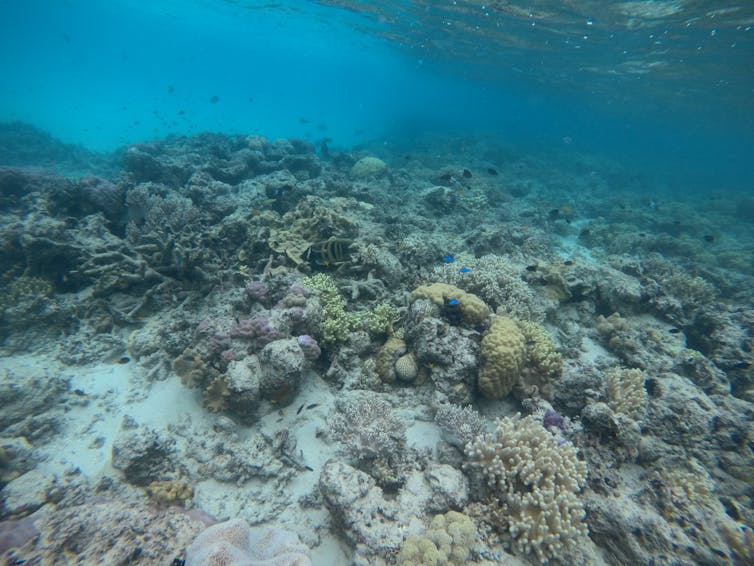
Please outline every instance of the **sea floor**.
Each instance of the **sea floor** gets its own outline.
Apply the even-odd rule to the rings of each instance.
[[[8,152],[0,171],[0,233],[3,238],[0,317],[0,552],[8,564],[221,564],[221,553],[240,553],[253,564],[431,564],[443,552],[448,564],[752,564],[754,403],[754,196],[720,187],[705,194],[685,194],[595,157],[551,150],[525,155],[494,139],[427,137],[400,151],[378,145],[338,151],[322,143],[209,134],[136,144],[113,156],[92,155],[17,123],[1,129],[4,149],[23,136],[26,151]],[[244,549],[221,547],[236,523],[240,518],[252,528]]]

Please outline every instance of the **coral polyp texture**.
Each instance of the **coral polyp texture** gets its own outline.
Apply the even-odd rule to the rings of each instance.
[[[578,494],[587,482],[587,465],[578,459],[577,450],[569,443],[561,443],[534,418],[517,416],[495,420],[495,431],[481,436],[466,446],[468,466],[484,477],[490,492],[487,507],[492,521],[508,540],[512,549],[521,554],[532,554],[541,562],[562,559],[567,551],[578,547],[586,538],[589,530],[584,522],[586,512]]]

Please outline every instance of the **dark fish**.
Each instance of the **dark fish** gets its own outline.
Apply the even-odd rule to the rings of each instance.
[[[210,97],[209,101],[214,104],[215,103],[219,102],[219,98],[220,99],[218,95],[214,95]]]
[[[534,272],[536,271],[538,267],[536,264],[534,264],[526,266],[526,270],[530,272]]]
[[[452,176],[450,173],[446,173],[442,175],[437,179],[447,183],[451,182],[452,178]]]
[[[308,471],[313,471],[315,470],[311,467],[307,465],[304,465],[303,468]]]
[[[114,363],[121,364],[126,364],[130,362],[130,358],[125,356],[123,356],[114,361],[116,362]]]
[[[463,175],[463,177],[468,179],[472,177],[472,175],[471,171],[467,169],[463,169],[462,173]]]
[[[565,266],[573,266],[574,264],[575,263],[571,260],[565,260],[564,263]]]
[[[304,407],[304,404],[302,404],[298,409],[296,412],[296,415],[300,414]]]
[[[494,176],[498,175],[498,171],[496,169],[492,168],[487,168],[487,170],[486,170],[488,174]]]
[[[557,218],[560,216],[561,212],[562,211],[558,208],[554,209],[553,209],[549,212],[549,216],[552,218]]]
[[[642,232],[643,233],[639,233],[639,236],[643,238],[644,236],[645,238],[646,234]]]
[[[307,410],[315,408],[319,406],[321,404],[317,403],[313,403],[306,406],[306,408]]]
[[[668,330],[669,333],[673,334],[677,334],[681,332],[681,329],[674,327]]]
[[[181,111],[180,109],[178,113],[179,115],[183,115],[185,114],[185,110],[181,109]]]
[[[742,361],[732,365],[731,369],[751,369],[754,364],[744,361]]]
[[[306,118],[302,117],[300,118],[299,119],[299,123],[304,124],[306,124],[310,123],[310,120]]]
[[[712,234],[705,234],[703,237],[706,242],[710,243],[714,242],[715,238]]]
[[[305,259],[310,262],[323,267],[337,266],[346,263],[350,260],[350,247],[353,241],[343,238],[332,238],[332,239],[312,245],[305,254]]]
[[[171,85],[172,86],[168,86],[168,92],[169,94],[173,94],[175,91],[174,87]]]
[[[580,236],[583,237],[587,237],[591,235],[591,231],[588,229],[584,229],[580,232]]]

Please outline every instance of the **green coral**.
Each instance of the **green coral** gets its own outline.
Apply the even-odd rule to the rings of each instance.
[[[350,333],[360,328],[363,323],[363,315],[358,313],[347,313],[345,309],[345,301],[338,290],[332,277],[322,272],[309,277],[302,278],[301,283],[313,290],[318,292],[323,311],[323,342],[328,343],[345,342]]]
[[[366,326],[370,333],[377,334],[391,334],[393,331],[393,325],[400,319],[397,309],[393,306],[387,303],[380,303],[371,310],[364,314],[364,319]]]
[[[443,515],[436,515],[433,519],[429,528],[423,536],[412,535],[406,539],[397,557],[397,564],[401,566],[438,566],[442,565],[457,566],[477,563],[470,560],[472,548],[477,538],[477,533],[475,525],[467,515],[454,511],[450,511]]]
[[[394,323],[400,318],[396,308],[386,303],[381,303],[375,306],[373,310],[356,312],[346,312],[346,302],[338,289],[334,280],[329,274],[319,273],[301,280],[302,284],[318,293],[323,311],[323,341],[329,344],[346,341],[351,333],[355,331],[365,329],[374,334],[391,334]]]

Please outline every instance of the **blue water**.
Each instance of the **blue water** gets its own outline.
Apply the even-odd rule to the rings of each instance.
[[[334,140],[330,143],[345,148],[370,141],[400,147],[427,133],[492,134],[524,151],[571,152],[605,157],[663,182],[672,190],[751,189],[750,164],[754,158],[754,7],[751,2],[628,2],[583,2],[565,9],[560,2],[460,2],[268,2],[197,0],[139,2],[131,0],[6,0],[0,2],[0,121],[20,120],[42,128],[63,141],[102,151],[171,134],[211,131]]]

